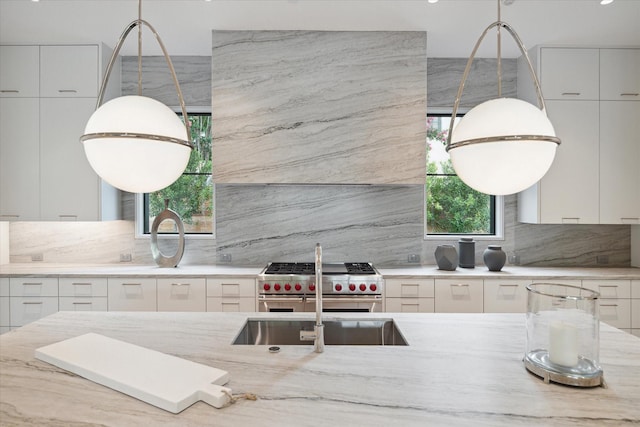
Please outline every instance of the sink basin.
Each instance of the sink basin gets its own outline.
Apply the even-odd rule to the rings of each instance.
[[[325,338],[325,345],[363,345],[374,346],[385,345],[404,346],[408,345],[393,319],[323,319]],[[313,341],[300,341],[300,330],[313,330],[315,321],[310,320],[258,319],[248,319],[232,343],[234,345],[313,345]]]

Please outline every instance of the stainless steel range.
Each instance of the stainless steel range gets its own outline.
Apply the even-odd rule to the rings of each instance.
[[[371,263],[322,263],[322,276],[323,312],[382,312],[382,298],[384,282],[382,277]],[[285,311],[315,311],[315,294],[316,288],[314,263],[283,263],[275,262],[270,264],[259,274],[258,287],[258,299],[260,311],[280,312]]]

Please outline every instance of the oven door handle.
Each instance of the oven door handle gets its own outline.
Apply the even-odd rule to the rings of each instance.
[[[273,297],[269,296],[259,295],[258,300],[266,303],[271,302],[303,302],[305,298],[301,297]]]
[[[323,297],[323,302],[351,302],[370,303],[368,302],[374,303],[381,302],[383,297],[379,296],[364,296],[360,297],[356,296],[345,296],[343,297]],[[314,297],[310,297],[306,299],[309,302],[315,302],[316,298]]]

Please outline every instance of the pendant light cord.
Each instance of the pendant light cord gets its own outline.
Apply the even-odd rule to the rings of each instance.
[[[501,52],[501,26],[497,26],[497,67],[498,89],[498,98],[502,98],[502,75]],[[501,22],[501,0],[497,0],[498,11],[497,12],[498,21]]]
[[[138,96],[142,96],[142,25],[138,25]],[[142,0],[139,0],[138,9],[138,21],[142,23]]]

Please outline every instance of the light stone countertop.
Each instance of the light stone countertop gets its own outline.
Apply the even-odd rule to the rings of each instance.
[[[118,264],[62,264],[33,262],[35,263],[13,263],[0,265],[0,277],[40,276],[63,277],[95,277],[106,276],[169,277],[240,276],[253,277],[259,274],[265,267],[249,267],[225,265],[187,265],[174,268],[161,268],[154,265],[140,265],[124,263]],[[566,279],[579,279],[589,277],[604,277],[612,279],[640,279],[640,268],[632,267],[628,268],[540,267],[514,266],[507,265],[499,272],[491,272],[484,266],[477,266],[473,269],[465,268],[458,268],[454,271],[438,270],[436,265],[427,265],[411,267],[376,267],[385,278],[417,277],[438,278],[464,277],[469,278],[520,278],[543,279],[547,278]]]
[[[175,313],[61,312],[0,336],[0,425],[34,426],[59,425],[148,426],[392,426],[623,426],[640,424],[640,339],[603,324],[601,330],[600,362],[609,388],[577,388],[546,383],[525,370],[522,361],[525,345],[525,319],[523,314],[387,314],[383,317],[393,317],[410,345],[405,347],[327,346],[322,354],[313,353],[311,346],[282,346],[280,353],[270,354],[265,346],[234,346],[230,344],[247,317],[313,318],[314,313]],[[94,332],[229,371],[232,393],[256,393],[258,401],[241,400],[223,409],[216,409],[200,401],[179,414],[170,413],[57,368],[34,358],[34,349],[88,332]],[[339,314],[343,317],[364,318],[373,314]]]

